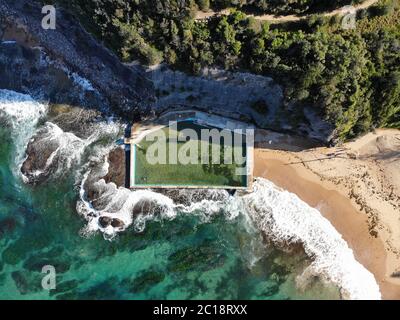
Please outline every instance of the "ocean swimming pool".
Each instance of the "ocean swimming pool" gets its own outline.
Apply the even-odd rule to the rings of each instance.
[[[132,188],[171,187],[188,188],[249,189],[249,178],[250,172],[248,156],[252,149],[247,147],[246,135],[227,130],[223,131],[214,127],[198,124],[192,119],[186,119],[175,123],[177,127],[168,126],[152,133],[143,138],[139,143],[131,144],[131,154],[130,179]],[[148,155],[153,145],[161,142],[156,154]],[[210,139],[205,133],[213,131],[219,134],[215,140]],[[192,134],[197,134],[195,139],[184,136],[186,130],[191,130]],[[190,157],[190,163],[181,163],[180,158],[182,154],[187,162]],[[157,157],[162,160],[156,163],[152,161]],[[160,152],[165,153],[165,157],[160,157]],[[225,161],[227,155],[231,160]],[[183,137],[185,141],[179,141]],[[188,152],[188,156],[183,152]]]

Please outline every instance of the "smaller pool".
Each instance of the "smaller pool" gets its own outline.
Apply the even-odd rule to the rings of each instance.
[[[229,130],[224,130],[210,126],[200,125],[193,119],[186,119],[165,127],[146,136],[140,143],[131,146],[131,188],[169,187],[180,188],[218,188],[231,189],[248,188],[247,162],[248,149],[246,143],[246,136]]]

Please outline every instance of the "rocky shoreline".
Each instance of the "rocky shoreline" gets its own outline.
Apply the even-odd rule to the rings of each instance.
[[[146,77],[143,69],[139,66],[133,68],[123,65],[114,54],[100,44],[88,33],[84,29],[74,17],[61,8],[57,8],[57,30],[44,30],[41,26],[42,15],[41,11],[42,5],[37,1],[30,1],[18,0],[12,1],[0,0],[0,88],[12,90],[33,95],[37,98],[54,103],[94,109],[119,115],[124,117],[128,120],[136,120],[146,116],[149,112],[149,108],[154,99],[154,89],[152,84]]]

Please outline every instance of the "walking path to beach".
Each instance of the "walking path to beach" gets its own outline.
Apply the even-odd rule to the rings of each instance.
[[[289,22],[298,21],[308,17],[308,15],[287,15],[283,16],[269,15],[258,15],[250,14],[246,17],[252,17],[258,20],[263,21],[267,21],[273,23]],[[207,12],[198,11],[195,20],[206,20],[210,18],[215,16],[228,15],[230,14],[230,9],[225,9],[220,11],[215,11],[211,10]],[[362,3],[354,6],[353,7],[355,11],[368,8],[378,2],[380,0],[367,0]],[[332,11],[320,14],[323,16],[328,17],[338,15],[342,15],[347,14],[350,10],[344,10],[343,8],[339,8]]]
[[[256,134],[255,167],[254,176],[266,178],[282,188],[294,193],[311,206],[317,208],[324,217],[328,219],[348,244],[353,249],[356,259],[375,275],[384,299],[400,299],[400,134],[400,130],[388,130],[376,131],[340,147],[328,148],[322,147],[310,149],[309,141],[261,130]]]

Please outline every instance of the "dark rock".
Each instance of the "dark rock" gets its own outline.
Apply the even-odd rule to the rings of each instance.
[[[145,215],[154,212],[154,211],[157,207],[157,205],[151,201],[146,199],[140,199],[135,205],[132,211],[133,216],[136,216],[141,214]]]
[[[42,289],[41,284],[42,277],[41,277],[40,273],[33,274],[33,273],[26,272],[20,271],[15,271],[13,272],[12,272],[11,276],[14,281],[16,286],[21,294],[23,295],[40,291]]]
[[[101,116],[101,113],[95,110],[90,110],[72,106],[60,104],[54,104],[49,106],[48,121],[49,121],[55,124],[59,127],[65,132],[72,132],[76,136],[82,139],[86,139],[93,135],[94,130],[99,130],[95,126],[97,125],[99,120],[103,120]]]
[[[110,183],[110,182],[114,183],[119,187],[125,187],[126,170],[125,151],[122,147],[119,147],[114,149],[109,153],[108,158],[109,167],[108,172],[104,179],[106,183]]]
[[[26,182],[32,185],[40,184],[46,181],[50,178],[59,178],[63,176],[67,173],[71,166],[76,164],[76,161],[82,153],[85,147],[85,141],[75,135],[76,131],[83,138],[87,135],[93,134],[93,130],[98,130],[97,124],[91,122],[95,120],[90,117],[90,111],[80,109],[81,120],[75,119],[76,110],[69,114],[70,118],[67,117],[65,113],[61,115],[64,120],[64,127],[67,126],[72,131],[64,131],[53,122],[47,122],[37,131],[29,142],[25,152],[26,157],[21,167],[21,172],[27,180]],[[53,120],[61,121],[57,117]],[[83,128],[90,128],[87,132]],[[89,126],[93,123],[93,127]]]
[[[62,167],[65,163],[63,157],[69,156],[69,154],[65,155],[60,154],[58,151],[67,148],[71,148],[71,152],[74,152],[73,148],[82,144],[82,141],[75,137],[70,139],[73,135],[58,136],[57,130],[59,130],[55,124],[47,123],[38,130],[28,144],[26,151],[26,158],[21,167],[21,172],[27,179],[29,184],[33,185],[42,183],[48,179],[50,175]],[[57,171],[61,174],[63,172]]]
[[[104,175],[103,167],[104,165],[103,161],[91,163],[88,175],[83,186],[85,192],[85,196],[86,200],[90,202],[94,209],[101,211],[105,209],[110,202],[117,191],[116,186],[112,184],[106,183],[102,180],[105,180]]]
[[[137,292],[142,292],[149,289],[157,284],[162,282],[165,278],[165,274],[160,272],[154,271],[147,271],[145,272],[144,272],[134,279],[130,281],[130,292],[134,293]]]
[[[96,200],[100,195],[100,191],[99,190],[91,189],[93,188],[88,188],[88,190],[86,192],[86,197],[88,200],[92,202]]]
[[[21,172],[28,180],[30,184],[38,184],[42,182],[47,178],[50,173],[50,169],[46,167],[47,162],[50,157],[57,149],[58,145],[54,143],[50,144],[41,144],[39,139],[32,139],[29,143],[27,147],[26,152],[27,157],[23,164],[21,168]]]
[[[102,228],[106,228],[112,223],[113,219],[109,217],[105,216],[103,216],[99,218],[99,223]]]
[[[13,218],[9,217],[11,218],[6,218],[1,220],[0,223],[0,238],[6,236],[14,231],[17,225],[17,221]]]
[[[123,221],[119,219],[114,218],[113,220],[112,218],[111,226],[115,228],[120,228],[120,229],[125,227],[125,225]]]

